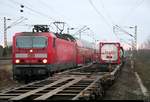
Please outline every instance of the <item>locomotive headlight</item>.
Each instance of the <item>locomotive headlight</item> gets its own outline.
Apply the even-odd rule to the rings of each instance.
[[[47,63],[47,59],[43,59],[43,63]]]
[[[18,59],[15,60],[16,63],[20,63],[20,60]]]
[[[30,48],[30,52],[33,52],[32,48],[31,50]]]

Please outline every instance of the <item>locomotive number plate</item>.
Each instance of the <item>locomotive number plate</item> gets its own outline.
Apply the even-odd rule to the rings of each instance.
[[[28,54],[28,57],[31,58],[35,57],[35,54]]]

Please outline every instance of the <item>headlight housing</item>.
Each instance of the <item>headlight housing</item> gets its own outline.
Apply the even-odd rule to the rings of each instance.
[[[44,64],[47,63],[47,59],[43,59],[43,61],[42,61]]]
[[[21,60],[17,59],[16,58],[15,63],[20,63],[20,61]]]

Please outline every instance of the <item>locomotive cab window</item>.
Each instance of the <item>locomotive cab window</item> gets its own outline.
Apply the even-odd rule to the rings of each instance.
[[[19,48],[42,48],[47,46],[47,37],[39,36],[20,36],[16,38],[16,46]]]

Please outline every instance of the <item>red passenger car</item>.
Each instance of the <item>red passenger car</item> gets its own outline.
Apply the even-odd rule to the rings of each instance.
[[[93,62],[94,50],[94,44],[88,42],[83,40],[78,40],[76,39],[77,46],[77,50],[76,61],[77,65],[80,66],[87,63],[92,62]]]

